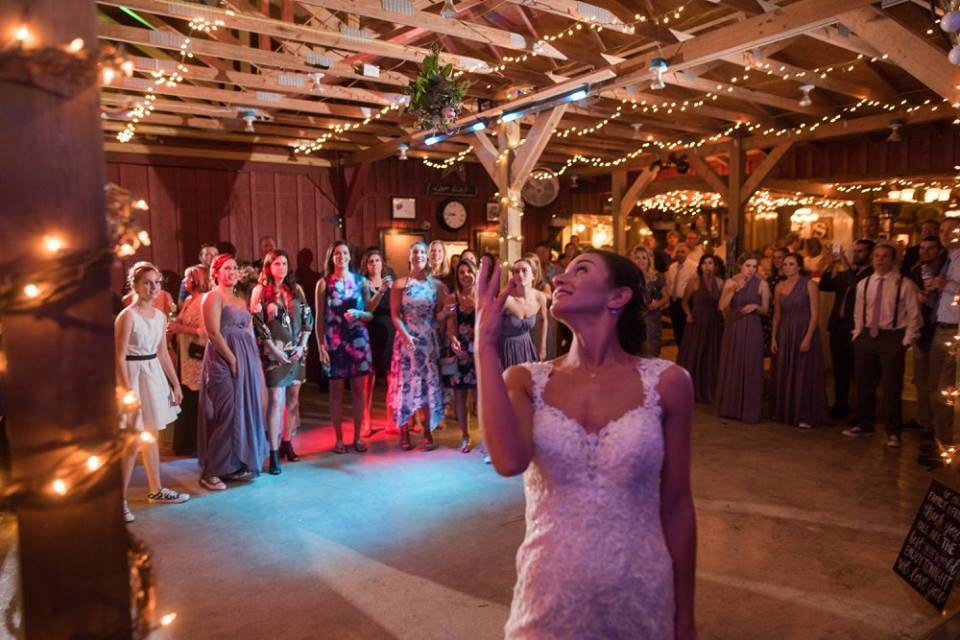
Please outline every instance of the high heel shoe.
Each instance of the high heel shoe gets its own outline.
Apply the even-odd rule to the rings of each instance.
[[[277,475],[281,474],[281,470],[279,460],[279,450],[271,450],[269,453],[269,460],[268,473],[272,475]]]
[[[292,441],[288,440],[281,441],[279,452],[280,456],[284,457],[287,461],[292,462],[298,461],[300,457],[294,450],[292,446]]]
[[[402,427],[400,434],[400,448],[405,451],[410,451],[413,447],[410,438],[410,431],[408,427]]]

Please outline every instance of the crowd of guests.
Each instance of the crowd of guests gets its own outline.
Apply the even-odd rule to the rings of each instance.
[[[137,439],[124,460],[127,481],[139,451],[147,471],[150,502],[182,502],[190,496],[162,487],[157,443],[160,431],[175,421],[173,452],[199,457],[201,486],[215,492],[266,471],[281,474],[281,462],[298,460],[292,439],[299,426],[299,397],[312,337],[328,384],[335,453],[364,452],[375,427],[370,415],[377,378],[386,379],[388,418],[403,450],[413,449],[412,435],[422,432],[422,449],[430,451],[449,407],[461,431],[461,452],[473,450],[468,422],[475,399],[474,325],[479,258],[471,251],[448,257],[443,241],[411,245],[406,274],[391,274],[380,248],[370,247],[357,259],[341,239],[330,245],[311,299],[294,278],[288,254],[265,237],[261,257],[250,267],[212,245],[203,245],[197,264],[186,269],[177,301],[163,291],[161,271],[151,263],[136,263],[128,275],[129,294],[116,322],[118,383],[137,392],[142,407],[134,428],[149,435]],[[822,244],[790,235],[759,253],[743,253],[729,271],[721,256],[708,251],[697,232],[668,234],[662,249],[650,235],[629,254],[643,275],[645,356],[659,357],[668,323],[678,348],[677,362],[691,374],[697,402],[713,406],[718,415],[755,424],[764,415],[806,430],[844,420],[848,438],[874,435],[878,386],[882,387],[889,448],[901,447],[903,374],[907,350],[912,349],[918,398],[917,419],[907,426],[931,432],[920,461],[933,465],[940,460],[935,442],[954,445],[952,412],[939,390],[954,383],[956,358],[946,345],[957,331],[957,308],[952,301],[960,286],[960,231],[957,220],[924,223],[920,243],[908,249],[898,267],[897,247],[877,238],[864,238],[824,256]],[[498,351],[501,367],[550,359],[569,348],[570,335],[549,316],[553,281],[583,249],[575,235],[556,259],[546,242],[512,264]],[[835,401],[827,408],[826,367],[818,322],[821,291],[835,293],[828,326]],[[343,406],[348,385],[352,398],[352,434],[343,434]],[[256,269],[256,284],[244,295],[236,290],[243,269]],[[168,336],[176,336],[172,359]],[[135,516],[124,506],[128,522]]]
[[[887,447],[900,449],[904,427],[924,432],[919,462],[929,466],[941,465],[941,449],[955,446],[952,400],[942,392],[956,385],[956,357],[950,346],[957,334],[958,308],[954,300],[960,287],[960,222],[956,219],[923,221],[918,242],[900,253],[898,246],[878,237],[878,225],[868,223],[865,236],[849,247],[834,246],[828,255],[817,238],[803,240],[793,233],[761,252],[741,254],[728,278],[721,257],[700,251],[699,237],[693,232],[685,238],[674,232],[667,236],[667,246],[660,251],[653,241],[635,248],[631,256],[646,276],[648,305],[648,355],[659,355],[662,314],[666,310],[679,349],[677,360],[692,376],[697,402],[714,406],[718,415],[754,424],[766,413],[771,419],[804,429],[843,423],[843,437],[873,437],[878,419],[878,387],[882,389],[882,411],[886,424]],[[916,419],[904,423],[902,404],[906,356],[912,352],[917,402]],[[821,291],[835,294],[827,325],[829,337],[822,336],[819,327]],[[827,403],[825,351],[829,352],[833,373],[833,405]]]

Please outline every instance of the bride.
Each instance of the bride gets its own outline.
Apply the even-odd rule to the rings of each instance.
[[[514,366],[500,374],[497,348],[504,308],[513,280],[499,293],[500,267],[484,257],[479,275],[476,325],[479,413],[483,438],[496,470],[505,477],[523,473],[526,499],[526,534],[517,555],[518,577],[505,633],[507,639],[610,639],[694,640],[694,601],[696,526],[690,483],[690,443],[694,395],[688,373],[668,361],[635,357],[642,349],[644,323],[640,272],[630,260],[607,251],[589,251],[575,258],[555,280],[552,314],[574,332],[570,353],[552,361]]]

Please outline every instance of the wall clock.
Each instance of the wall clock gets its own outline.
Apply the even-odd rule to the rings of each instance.
[[[463,203],[455,199],[449,199],[441,203],[438,212],[438,220],[441,226],[447,230],[452,232],[456,232],[463,228],[466,224],[468,217],[466,208]]]

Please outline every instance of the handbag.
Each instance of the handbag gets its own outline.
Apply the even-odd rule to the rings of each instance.
[[[187,355],[193,359],[202,360],[204,356],[205,349],[205,345],[201,345],[191,341],[187,348]]]

